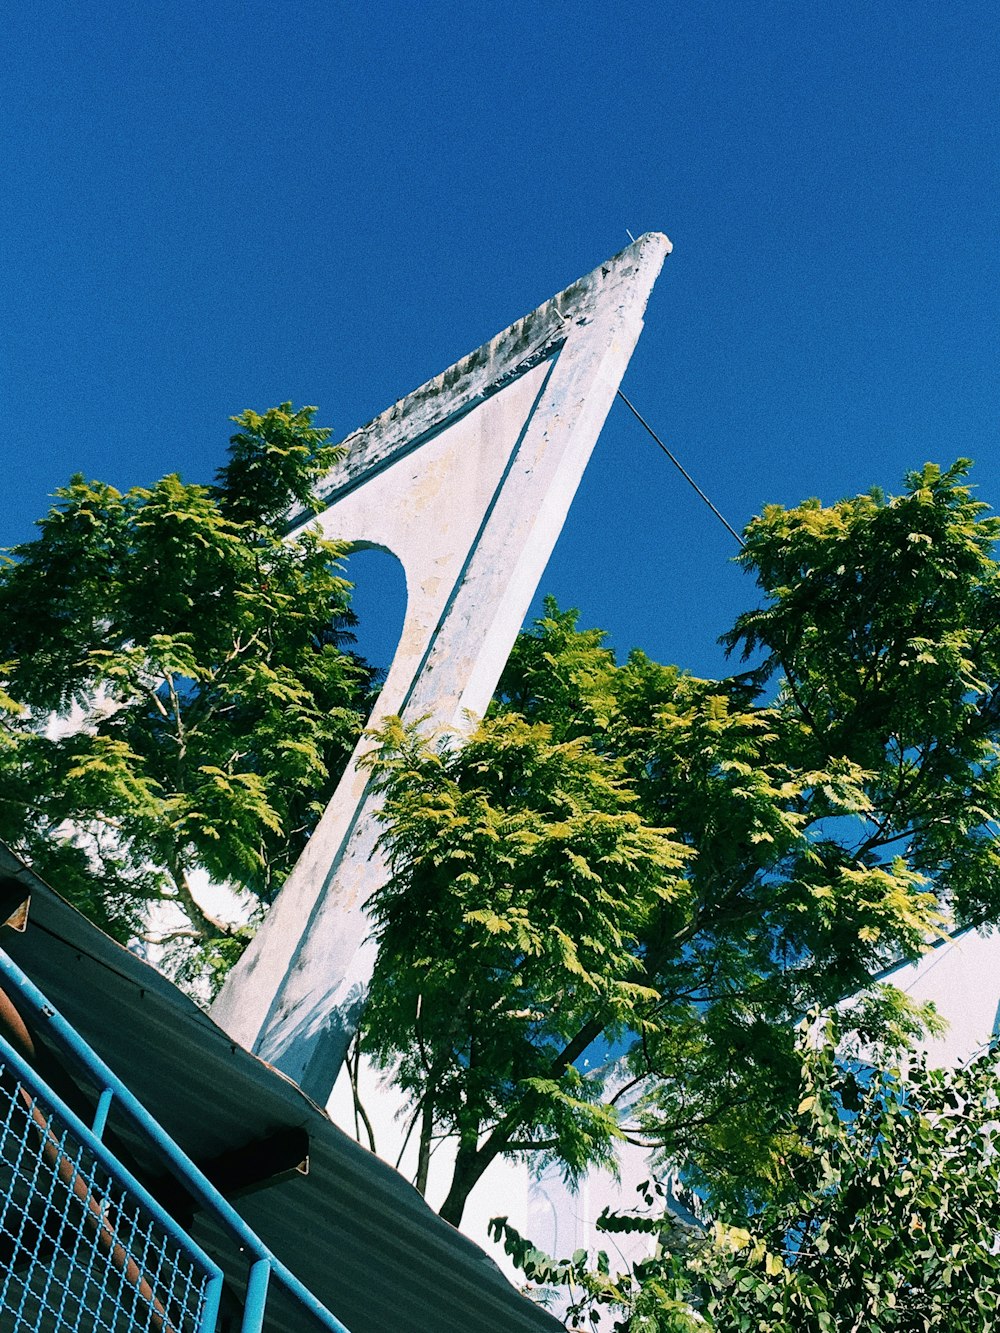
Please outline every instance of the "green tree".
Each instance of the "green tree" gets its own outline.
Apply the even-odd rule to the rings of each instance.
[[[500,1154],[550,1155],[571,1175],[612,1155],[616,1136],[638,1136],[684,1167],[715,1208],[756,1206],[774,1188],[788,1107],[796,1101],[800,1070],[793,1029],[803,1012],[868,988],[854,1019],[867,1036],[906,1037],[923,1021],[893,990],[869,982],[887,964],[919,954],[946,923],[994,921],[1000,912],[996,823],[1000,810],[997,722],[1000,705],[1000,585],[993,550],[999,527],[966,486],[967,462],[944,471],[929,464],[893,499],[874,492],[829,506],[769,507],[749,526],[741,561],[763,590],[763,606],[741,617],[726,642],[751,660],[747,671],[719,681],[700,680],[635,653],[619,666],[601,638],[554,608],[516,646],[493,710],[464,749],[387,727],[373,765],[386,794],[384,837],[395,878],[372,902],[382,950],[360,1043],[397,1081],[421,1130],[421,1162],[439,1137],[456,1140],[458,1161],[443,1213],[454,1222],[485,1168]],[[611,1103],[627,1091],[593,1073],[611,1043],[625,1045],[637,1113],[621,1121]]]
[[[799,1037],[800,1100],[783,1116],[780,1186],[749,1215],[728,1209],[700,1233],[682,1230],[647,1183],[644,1204],[631,1213],[603,1214],[598,1225],[608,1233],[645,1233],[651,1240],[649,1257],[614,1275],[603,1251],[592,1266],[583,1251],[557,1263],[535,1249],[501,1218],[493,1228],[531,1281],[568,1289],[570,1327],[601,1325],[626,1333],[875,1333],[988,1333],[1000,1326],[1000,1139],[998,1051],[994,1044],[956,1070],[930,1069],[922,1057],[899,1065],[899,1052],[885,1046],[866,1050],[864,1060],[846,1051],[833,1024]]]
[[[957,1071],[930,1069],[922,1059],[902,1071],[884,1056],[871,1070],[846,1061],[829,1036],[814,1050],[804,1050],[801,1096],[793,1115],[787,1116],[782,1188],[740,1226],[716,1226],[714,1247],[698,1256],[692,1268],[705,1295],[704,1309],[717,1333],[866,1333],[870,1330],[905,1333],[986,1333],[1000,1326],[1000,1174],[997,1048],[991,1047]]]
[[[637,958],[640,939],[681,893],[684,850],[664,830],[648,826],[637,813],[620,764],[580,739],[558,740],[548,725],[505,712],[485,722],[465,747],[441,751],[394,727],[385,730],[378,768],[389,797],[385,809],[396,876],[371,901],[381,946],[360,1045],[380,1063],[394,1065],[396,1082],[412,1097],[420,1124],[417,1186],[424,1190],[432,1142],[443,1134],[458,1140],[458,1164],[441,1214],[458,1223],[468,1192],[500,1153],[554,1151],[572,1176],[595,1162],[611,1163],[619,1130],[614,1110],[600,1099],[598,1084],[581,1076],[577,1061],[596,1035],[625,1032],[640,1005],[656,1001]]]
[[[338,457],[327,430],[313,425],[315,409],[283,404],[264,413],[244,412],[213,486],[186,484],[176,474],[126,492],[77,476],[58,494],[35,539],[12,550],[0,572],[0,711],[0,836],[82,909],[120,938],[149,932],[148,905],[165,901],[178,905],[185,923],[165,932],[213,972],[235,958],[250,929],[218,919],[200,903],[190,878],[197,869],[265,904],[271,900],[302,847],[363,726],[373,674],[350,653],[349,587],[337,569],[342,549],[310,529],[291,542],[283,540],[281,518],[293,504],[310,511],[313,485]]]

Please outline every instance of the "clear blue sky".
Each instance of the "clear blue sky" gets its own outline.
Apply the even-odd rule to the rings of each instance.
[[[343,435],[626,244],[626,231],[664,230],[674,243],[624,386],[737,527],[769,500],[832,499],[877,483],[896,488],[906,468],[967,453],[977,460],[982,497],[1000,505],[998,66],[1000,8],[994,3],[827,4],[773,0],[503,3],[170,2],[20,2],[4,14],[0,116],[3,186],[0,196],[0,387],[5,407],[0,544],[26,539],[53,489],[77,470],[127,487],[173,470],[206,481],[223,458],[230,413],[287,399],[320,405],[320,419]],[[724,669],[714,641],[755,590],[729,562],[733,544],[619,404],[613,411],[543,585],[615,639],[706,673]]]

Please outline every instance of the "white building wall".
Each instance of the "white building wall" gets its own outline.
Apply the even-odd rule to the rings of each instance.
[[[930,1063],[939,1067],[955,1067],[988,1042],[996,1031],[1000,1001],[1000,931],[970,931],[937,947],[917,962],[892,973],[885,979],[921,1003],[932,1001],[948,1025],[943,1034],[924,1043]]]

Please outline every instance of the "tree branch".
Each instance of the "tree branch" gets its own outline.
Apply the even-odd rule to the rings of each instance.
[[[180,905],[202,937],[208,938],[214,935],[231,936],[235,927],[230,923],[207,912],[197,901],[192,891],[186,871],[179,861],[173,859],[169,868],[171,880],[175,888]]]

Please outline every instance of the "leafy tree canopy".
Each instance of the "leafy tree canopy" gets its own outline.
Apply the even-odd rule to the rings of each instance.
[[[85,911],[120,938],[149,932],[148,905],[166,900],[179,906],[186,924],[165,933],[186,940],[210,970],[222,970],[239,952],[248,930],[217,919],[199,903],[190,878],[196,869],[268,903],[305,842],[364,724],[372,671],[350,654],[349,586],[337,571],[341,549],[312,530],[286,543],[278,520],[291,504],[310,507],[313,485],[339,456],[326,429],[313,425],[315,410],[285,403],[262,414],[244,411],[214,485],[188,485],[176,475],[126,492],[77,476],[58,494],[35,539],[11,551],[0,571],[0,836]]]
[[[747,668],[721,681],[701,680],[635,653],[619,664],[601,637],[555,606],[517,643],[493,708],[463,747],[387,722],[370,763],[385,797],[385,841],[395,876],[370,903],[381,951],[359,1047],[388,1069],[408,1099],[419,1143],[417,1184],[425,1188],[432,1147],[446,1137],[458,1147],[443,1213],[455,1222],[490,1161],[510,1154],[558,1160],[571,1178],[613,1157],[623,1137],[652,1145],[697,1184],[715,1215],[751,1235],[718,1281],[756,1301],[761,1277],[823,1289],[822,1265],[791,1264],[778,1238],[799,1226],[808,1172],[840,1149],[809,1146],[840,1131],[828,1111],[837,1080],[804,1097],[795,1026],[805,1012],[862,993],[843,1020],[858,1041],[901,1048],[929,1017],[871,978],[890,963],[918,954],[949,923],[994,922],[1000,914],[997,862],[1000,606],[993,520],[971,496],[963,463],[914,473],[898,498],[872,493],[829,506],[769,507],[749,527],[741,559],[763,595],[726,638]],[[372,672],[349,653],[347,586],[335,567],[341,549],[313,532],[284,542],[280,514],[305,505],[335,454],[309,410],[244,413],[214,486],[189,486],[175,476],[125,493],[75,477],[29,541],[0,569],[0,836],[119,937],[148,932],[150,903],[177,903],[198,966],[223,971],[247,934],[206,913],[191,885],[196,869],[269,902],[311,830],[367,714]],[[716,1267],[693,1273],[683,1255],[674,1285],[636,1285],[653,1318],[696,1291],[711,1316]],[[913,1127],[907,1092],[891,1133]],[[926,1075],[917,1100],[932,1106],[936,1076]],[[870,1116],[891,1105],[892,1086],[882,1084]]]
[[[591,1259],[582,1251],[558,1263],[534,1248],[501,1218],[493,1227],[531,1281],[568,1290],[570,1327],[612,1327],[616,1333],[954,1333],[989,1333],[1000,1325],[1000,1119],[998,1115],[998,1051],[994,1043],[957,1070],[930,1069],[922,1058],[902,1068],[892,1047],[867,1048],[865,1061],[849,1058],[833,1024],[800,1037],[797,1053],[800,1069],[798,1100],[782,1117],[781,1187],[750,1214],[727,1209],[702,1231],[681,1228],[648,1181],[642,1206],[629,1213],[604,1213],[597,1226],[608,1234],[644,1233],[657,1243],[646,1260],[614,1273],[606,1251]]]
[[[895,990],[870,982],[888,964],[918,955],[948,923],[993,921],[1000,911],[996,823],[1000,809],[997,726],[1000,704],[1000,585],[993,550],[999,526],[971,496],[964,461],[945,471],[928,464],[897,498],[874,492],[832,505],[770,506],[749,526],[740,560],[762,589],[762,605],[741,617],[725,642],[751,665],[723,681],[701,680],[635,653],[619,665],[601,638],[553,605],[516,647],[493,708],[464,748],[387,725],[372,766],[385,794],[385,835],[395,877],[372,901],[381,953],[360,1043],[407,1094],[421,1139],[420,1185],[432,1143],[447,1136],[459,1145],[454,1177],[442,1213],[456,1222],[475,1183],[498,1154],[550,1155],[573,1177],[589,1164],[609,1161],[621,1135],[649,1142],[684,1168],[715,1207],[758,1207],[780,1184],[785,1117],[799,1090],[794,1028],[804,1012],[862,990],[851,1021],[865,1039],[903,1040],[924,1021]],[[627,1075],[608,1082],[595,1073],[612,1045],[627,1050]]]

